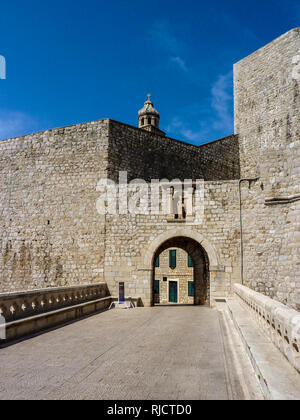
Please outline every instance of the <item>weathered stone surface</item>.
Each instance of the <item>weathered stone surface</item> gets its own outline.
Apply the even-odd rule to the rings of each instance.
[[[153,259],[157,249],[172,238],[185,237],[197,242],[206,258],[207,293],[212,304],[215,298],[232,295],[234,283],[241,281],[241,242],[239,177],[259,177],[258,181],[241,183],[245,284],[298,309],[300,304],[300,267],[299,263],[300,207],[300,170],[299,122],[300,110],[299,79],[295,78],[293,57],[300,51],[300,29],[295,29],[238,63],[235,68],[235,135],[199,147],[110,120],[104,120],[57,129],[0,142],[0,190],[1,208],[0,237],[0,292],[106,282],[112,295],[116,296],[118,282],[125,281],[126,295],[135,298],[141,297],[145,306],[153,303]],[[108,178],[117,181],[119,171],[128,171],[128,181],[140,177],[148,182],[152,179],[204,179],[204,218],[183,221],[171,220],[168,214],[114,215],[100,216],[95,205],[99,195],[96,189],[99,180]],[[278,198],[286,198],[279,203]]]
[[[300,346],[300,316],[298,312],[264,295],[239,284],[235,284],[235,294],[248,310],[254,316],[264,332],[282,353],[295,369],[300,373],[300,362],[299,358]]]
[[[168,400],[263,399],[253,371],[233,328],[229,325],[220,324],[218,312],[208,307],[160,307],[129,310],[113,310],[91,317],[1,350],[0,400],[30,399],[50,399],[140,400]]]
[[[147,131],[114,121],[109,120],[109,169],[108,174],[110,179],[118,180],[118,172],[123,170],[128,172],[128,180],[139,178],[148,181],[156,178],[161,179],[166,178],[170,180],[179,178],[183,181],[184,179],[227,180],[235,179],[239,178],[240,169],[239,166],[239,151],[238,136],[230,136],[214,142],[200,146],[196,146],[176,140],[149,133]]]
[[[244,242],[245,254],[245,284],[299,310],[300,274],[299,256],[300,252],[299,230],[300,226],[300,164],[300,77],[297,77],[294,58],[300,54],[300,28],[290,31],[235,65],[235,132],[239,134],[241,170],[241,177],[260,177],[259,182],[248,187],[248,183],[243,183],[242,191],[243,205],[243,216],[245,228]],[[266,206],[265,199],[290,198],[285,201]]]
[[[64,286],[106,281],[113,295],[117,295],[117,282],[126,280],[127,296],[143,298],[144,304],[149,305],[152,300],[152,281],[149,274],[139,271],[143,264],[143,255],[149,243],[163,232],[177,226],[178,222],[169,223],[166,215],[146,215],[100,216],[95,208],[98,196],[96,189],[99,179],[108,178],[115,179],[121,169],[128,171],[129,180],[143,175],[145,179],[160,177],[161,168],[165,166],[167,178],[171,178],[233,177],[237,175],[239,165],[221,164],[219,171],[210,174],[206,162],[208,155],[212,166],[214,158],[219,161],[226,151],[238,155],[237,137],[232,137],[200,148],[158,136],[109,120],[96,122],[58,129],[1,142],[1,191],[3,207],[1,225],[0,283],[2,292],[47,287]],[[196,231],[202,232],[214,244],[224,244],[224,248],[219,250],[220,258],[224,255],[229,269],[233,266],[232,256],[238,244],[238,205],[237,184],[233,181],[214,181],[206,183],[205,192],[205,220],[203,225],[192,227]],[[217,291],[221,295],[231,293],[231,271],[221,276],[227,279]],[[151,160],[151,150],[158,155],[160,150],[162,161]],[[226,220],[233,220],[231,224],[226,226]],[[115,160],[119,149],[119,160]]]
[[[40,288],[96,283],[103,281],[104,242],[105,229],[104,219],[95,212],[95,203],[97,198],[96,185],[99,179],[106,176],[108,153],[108,120],[52,130],[6,141],[0,142],[0,192],[1,202],[0,241],[0,292],[17,291]]]

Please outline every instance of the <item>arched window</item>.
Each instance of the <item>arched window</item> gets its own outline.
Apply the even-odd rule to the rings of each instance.
[[[148,124],[151,124],[151,118],[148,118]]]
[[[144,124],[144,118],[142,118],[141,123],[142,127]]]

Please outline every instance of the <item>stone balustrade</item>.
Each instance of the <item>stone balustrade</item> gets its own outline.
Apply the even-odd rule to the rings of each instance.
[[[258,323],[266,334],[276,346],[296,369],[300,374],[300,356],[299,352],[300,348],[300,313],[297,311],[264,295],[259,293],[239,284],[235,284],[235,292],[239,299],[251,312],[255,317]]]
[[[29,291],[0,294],[0,316],[3,316],[7,322],[11,322],[27,318],[57,310],[92,301],[93,301],[110,296],[106,282],[105,283],[95,284],[68,287],[64,287],[41,289]]]

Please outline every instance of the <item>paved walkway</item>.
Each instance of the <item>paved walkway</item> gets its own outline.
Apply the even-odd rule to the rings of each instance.
[[[174,307],[139,308],[132,310],[114,310],[96,315],[0,350],[0,399],[181,399],[262,399],[261,393],[248,359],[225,313],[203,307]]]

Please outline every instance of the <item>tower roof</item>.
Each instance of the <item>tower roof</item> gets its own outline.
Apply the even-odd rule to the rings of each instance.
[[[159,112],[154,108],[154,105],[150,99],[152,95],[148,94],[148,100],[144,103],[144,107],[138,112],[138,116],[140,117],[144,116],[151,115],[155,116],[159,118],[160,116]]]

